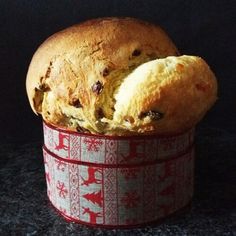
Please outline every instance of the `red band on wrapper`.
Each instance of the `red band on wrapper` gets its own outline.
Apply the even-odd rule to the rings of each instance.
[[[194,132],[191,130],[185,133],[169,137],[147,136],[137,136],[121,138],[106,136],[86,135],[59,129],[44,123],[44,146],[43,150],[47,185],[48,196],[51,202],[54,206],[63,216],[72,221],[93,225],[111,227],[129,227],[141,225],[161,219],[173,213],[187,205],[191,200],[193,193],[193,181],[194,153],[193,146]]]

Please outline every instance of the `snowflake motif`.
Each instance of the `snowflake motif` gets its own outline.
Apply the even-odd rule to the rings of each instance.
[[[58,181],[57,184],[57,186],[56,186],[59,192],[59,195],[60,197],[65,199],[67,194],[68,194],[68,190],[65,188],[65,184],[62,182]]]
[[[121,172],[124,176],[124,177],[126,180],[135,179],[137,178],[137,174],[139,171],[139,169],[137,168],[131,168],[133,169],[129,168],[125,168],[127,169],[122,169]]]
[[[99,150],[99,146],[100,146],[104,143],[100,140],[95,138],[85,138],[84,143],[85,143],[87,147],[87,151],[93,151],[98,152]]]
[[[122,198],[121,199],[121,203],[124,204],[125,208],[133,208],[137,207],[137,205],[139,202],[140,201],[140,197],[138,195],[137,191],[132,191],[134,192],[126,192]]]
[[[57,170],[60,170],[64,172],[66,165],[66,163],[62,162],[64,161],[58,160],[56,159],[55,161],[57,165]]]

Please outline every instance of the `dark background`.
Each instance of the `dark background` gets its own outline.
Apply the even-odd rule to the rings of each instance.
[[[25,88],[25,80],[27,69],[33,54],[39,45],[52,34],[73,24],[92,18],[107,16],[129,16],[143,19],[161,25],[173,40],[183,54],[199,55],[205,59],[217,76],[219,85],[219,98],[216,104],[200,124],[201,127],[210,125],[215,127],[222,128],[230,132],[235,131],[236,107],[236,83],[235,79],[236,53],[235,42],[236,38],[235,19],[236,13],[235,0],[214,0],[210,1],[196,0],[141,1],[135,0],[83,0],[61,1],[50,0],[46,1],[30,0],[24,0],[6,1],[0,0],[0,28],[1,32],[0,43],[1,60],[0,65],[1,80],[0,93],[0,124],[1,130],[0,143],[40,141],[42,137],[41,119],[32,113],[27,98]]]
[[[235,179],[236,159],[236,82],[235,78],[236,56],[236,0],[140,0],[11,0],[0,0],[0,135],[0,235],[101,235],[108,236],[121,235],[125,236],[138,235],[142,236],[149,235],[215,235],[235,235],[236,229],[235,201],[236,197]],[[183,54],[199,55],[205,59],[217,76],[219,85],[219,98],[216,104],[198,126],[196,136],[195,191],[191,209],[188,213],[169,220],[165,223],[157,227],[125,231],[111,231],[82,227],[76,224],[69,224],[56,214],[47,200],[45,179],[41,149],[43,135],[42,130],[41,119],[32,112],[27,99],[25,87],[25,80],[29,64],[34,52],[45,39],[54,33],[73,24],[89,19],[103,16],[129,16],[144,19],[160,25],[170,36]]]

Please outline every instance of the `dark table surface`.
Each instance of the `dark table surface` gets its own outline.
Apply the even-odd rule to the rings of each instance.
[[[170,218],[159,225],[130,230],[114,230],[96,229],[72,223],[68,223],[56,213],[47,200],[44,173],[43,160],[41,150],[41,143],[15,144],[5,144],[0,146],[0,235],[28,235],[80,235],[84,236],[91,235],[170,235],[236,235],[236,157],[236,133],[230,133],[224,130],[211,127],[198,127],[196,135],[196,156],[195,179],[195,194],[189,211]]]

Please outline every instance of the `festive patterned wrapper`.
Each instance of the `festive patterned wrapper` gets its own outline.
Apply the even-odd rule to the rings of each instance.
[[[169,137],[161,136],[142,136],[120,137],[85,134],[63,130],[44,123],[44,145],[43,149],[48,197],[55,208],[67,219],[76,222],[91,225],[117,228],[122,227],[132,227],[150,223],[166,217],[189,204],[193,194],[193,179],[194,157],[193,143],[194,137],[194,130],[190,130],[184,133]]]

